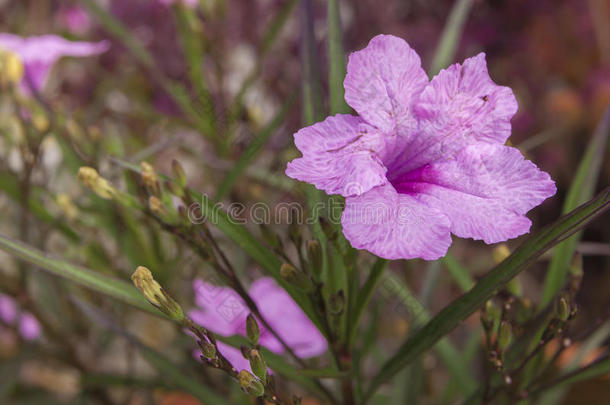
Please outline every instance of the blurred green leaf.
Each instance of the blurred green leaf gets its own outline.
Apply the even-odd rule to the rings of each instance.
[[[339,0],[328,0],[327,16],[328,30],[329,71],[329,86],[330,108],[330,115],[341,113],[349,113],[350,109],[344,99],[344,92],[343,81],[346,74],[346,65],[343,41],[341,20],[340,15]]]
[[[147,302],[135,288],[126,282],[90,270],[82,267],[76,266],[64,261],[52,258],[36,249],[20,242],[13,240],[0,233],[0,249],[10,254],[49,272],[128,304],[156,315],[162,316],[160,312]]]
[[[468,270],[449,252],[446,256],[441,259],[441,261],[447,268],[451,276],[459,286],[461,290],[465,292],[471,289],[474,284],[474,281]]]
[[[242,154],[233,167],[225,177],[218,188],[216,196],[216,200],[220,201],[231,191],[235,183],[247,168],[252,161],[281,124],[282,124],[287,114],[293,107],[295,100],[295,93],[289,99],[285,101],[281,109],[271,121],[265,126]]]
[[[445,68],[454,60],[458,44],[462,34],[464,25],[473,3],[473,0],[457,0],[454,5],[451,11],[447,22],[444,27],[442,35],[434,56],[431,67],[430,72],[432,76],[437,74],[441,69]]]
[[[404,367],[409,364],[421,354],[432,347],[436,342],[455,328],[458,324],[484,305],[487,300],[492,297],[494,293],[533,262],[545,251],[573,234],[607,210],[610,206],[610,186],[592,200],[562,217],[550,226],[534,234],[505,260],[496,266],[467,293],[456,299],[402,345],[396,354],[384,364],[369,386],[365,399],[369,399],[380,385],[391,378]]]
[[[572,183],[565,200],[562,212],[567,213],[580,204],[590,199],[593,195],[606,150],[605,146],[610,132],[610,106],[603,116],[591,140],[579,165]],[[556,247],[546,275],[541,302],[542,307],[546,306],[563,286],[567,277],[571,261],[582,233],[580,232]]]

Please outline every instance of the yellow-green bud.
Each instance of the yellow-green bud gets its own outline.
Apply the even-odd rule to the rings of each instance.
[[[297,269],[289,263],[284,263],[280,269],[280,273],[281,277],[289,283],[294,285],[298,287],[307,292],[311,292],[313,289],[313,284],[311,280],[308,275]]]
[[[160,199],[153,195],[149,197],[148,206],[149,204],[149,209],[155,214],[159,216],[164,216],[167,212],[164,205],[163,204]]]
[[[246,370],[241,370],[238,375],[238,380],[241,387],[246,393],[254,397],[260,397],[264,395],[264,387],[262,383],[255,377],[251,373]]]
[[[506,349],[510,343],[512,339],[512,331],[511,324],[505,320],[500,323],[498,334],[498,346],[501,351]]]
[[[494,262],[497,264],[505,260],[511,254],[510,250],[506,244],[500,244],[500,245],[493,249],[492,254]]]
[[[78,209],[74,203],[69,195],[64,193],[61,193],[56,195],[56,202],[60,209],[62,213],[67,219],[71,220],[75,219],[78,215]]]
[[[306,247],[307,253],[307,257],[309,262],[310,270],[315,276],[319,278],[321,274],[322,270],[323,263],[322,250],[320,243],[316,240],[308,240]]]
[[[89,188],[99,196],[105,199],[112,199],[115,194],[116,194],[116,190],[109,184],[107,180],[100,176],[97,171],[93,168],[89,167],[81,167],[78,172],[78,178],[85,186]]]
[[[566,297],[562,296],[558,300],[556,304],[556,314],[557,318],[565,322],[569,319],[571,312],[570,306]]]
[[[187,185],[187,181],[186,174],[182,166],[178,161],[174,159],[172,162],[172,171],[174,178],[176,182],[180,187],[185,188]]]
[[[266,381],[267,373],[267,368],[264,360],[261,353],[255,349],[251,349],[249,355],[249,360],[251,368],[253,372],[256,376],[260,378],[263,383]]]
[[[144,184],[146,188],[149,193],[156,196],[159,195],[159,186],[158,177],[154,169],[151,165],[144,161],[141,161],[141,177]]]
[[[260,337],[260,330],[257,322],[253,315],[249,314],[246,319],[246,334],[248,339],[252,345],[257,345]]]
[[[4,85],[11,84],[11,85],[18,84],[23,79],[24,73],[24,67],[22,62],[18,55],[10,51],[0,50],[0,84]]]
[[[149,269],[143,266],[139,266],[131,276],[133,282],[135,286],[145,297],[149,302],[171,318],[172,319],[179,322],[183,321],[185,318],[183,311],[179,304],[171,297],[167,294],[161,286],[153,277]]]

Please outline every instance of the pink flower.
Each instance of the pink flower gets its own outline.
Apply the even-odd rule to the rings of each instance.
[[[289,295],[268,276],[255,281],[250,287],[249,294],[257,305],[263,317],[299,357],[308,358],[320,355],[326,351],[327,344],[325,339]],[[217,286],[200,280],[195,280],[193,284],[195,292],[195,299],[198,309],[192,310],[189,315],[193,321],[215,333],[222,336],[245,335],[246,318],[250,312],[248,308],[240,297],[231,288]],[[249,364],[239,350],[225,344],[219,343],[219,348],[222,354],[235,366],[238,371],[245,368],[249,369]],[[275,353],[280,354],[284,353],[284,348],[280,342],[258,322],[261,330],[260,344]]]
[[[82,34],[88,31],[92,27],[92,23],[91,19],[86,11],[82,8],[78,6],[69,6],[65,9],[64,9],[61,15],[64,24],[69,31],[73,33]]]
[[[187,6],[192,8],[196,7],[199,1],[200,0],[157,0],[162,4],[168,6],[170,6],[175,3],[182,1],[183,4]]]
[[[62,57],[67,56],[82,57],[96,55],[104,52],[109,49],[109,44],[106,40],[95,43],[69,41],[61,37],[54,35],[49,35],[35,36],[24,38],[13,34],[5,33],[0,33],[0,47],[11,51],[20,56],[25,68],[24,88],[28,89],[30,84],[37,91],[41,90],[45,84],[52,66]]]
[[[38,339],[40,337],[41,331],[40,325],[37,319],[30,313],[24,311],[20,312],[14,299],[8,295],[0,294],[0,323],[12,326],[17,326],[19,333],[24,339],[29,341]]]
[[[510,120],[519,107],[510,88],[496,85],[489,76],[483,53],[443,70],[430,81],[421,67],[420,57],[404,40],[390,35],[379,35],[372,39],[366,48],[350,55],[345,82],[345,99],[359,115],[335,115],[295,133],[295,144],[304,155],[287,164],[286,175],[311,183],[321,190],[346,197],[346,206],[342,216],[343,232],[352,245],[388,259],[411,258],[436,259],[446,254],[453,234],[494,243],[516,237],[529,231],[531,223],[525,214],[557,191],[549,175],[524,158],[518,150],[504,145],[511,132]]]

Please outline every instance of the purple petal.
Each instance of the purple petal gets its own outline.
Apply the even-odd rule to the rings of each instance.
[[[327,348],[327,342],[315,326],[285,290],[278,286],[272,278],[264,277],[254,282],[249,291],[252,297],[257,304],[262,315],[272,327],[299,357],[308,358],[317,356],[324,353]],[[271,333],[261,328],[261,345],[276,353],[283,353],[283,347]]]
[[[548,174],[538,169],[536,165],[525,159],[517,149],[497,144],[480,143],[466,147],[454,159],[433,164],[404,178],[401,184],[394,183],[398,191],[415,194],[424,203],[445,213],[451,221],[451,231],[457,236],[483,240],[488,243],[494,243],[516,237],[529,231],[531,222],[524,214],[547,198],[555,194],[557,188]]]
[[[217,341],[217,345],[220,352],[233,366],[238,372],[244,369],[249,370],[247,371],[252,372],[250,365],[248,360],[244,358],[242,354],[240,349],[238,349],[220,341]]]
[[[485,59],[485,54],[481,54],[465,60],[463,64],[455,64],[440,72],[423,91],[415,108],[420,124],[420,132],[408,146],[400,172],[404,173],[430,163],[450,158],[468,145],[477,142],[486,142],[504,144],[511,133],[511,119],[519,107],[510,88],[496,85],[489,76]]]
[[[193,285],[195,292],[195,298],[198,308],[189,312],[189,316],[198,324],[210,330],[215,333],[225,336],[231,336],[239,333],[245,330],[245,323],[249,310],[239,295],[229,287],[222,287],[199,280],[194,280]]]
[[[344,84],[346,101],[369,123],[385,133],[391,132],[397,125],[409,127],[415,127],[415,122],[412,111],[412,105],[428,82],[428,78],[421,67],[421,60],[415,51],[402,39],[391,35],[378,35],[371,40],[366,48],[350,55]]]
[[[287,164],[286,174],[290,177],[313,184],[318,188],[325,191],[329,194],[340,194],[344,196],[358,195],[386,182],[385,174],[386,170],[381,159],[386,148],[384,139],[375,129],[363,122],[361,118],[348,115],[337,115],[328,118],[324,121],[302,129],[295,134],[295,143],[297,147],[303,154],[303,158],[298,158]]]
[[[375,188],[360,196],[346,198],[346,205],[342,218],[343,232],[354,248],[365,249],[381,257],[389,259],[398,259],[421,258],[429,260],[434,260],[445,255],[451,243],[451,238],[449,228],[450,224],[449,220],[441,211],[427,206],[409,194],[399,194],[389,183]]]
[[[41,330],[40,325],[37,319],[33,315],[28,312],[23,312],[20,317],[19,324],[19,333],[24,339],[29,341],[37,339],[40,337]]]
[[[13,324],[17,318],[17,313],[18,315],[17,308],[15,302],[13,298],[9,296],[4,294],[0,294],[0,320],[7,324]]]

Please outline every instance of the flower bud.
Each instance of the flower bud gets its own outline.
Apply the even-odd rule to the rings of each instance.
[[[301,230],[298,221],[292,221],[289,225],[289,236],[291,240],[295,245],[299,249],[300,249],[302,242]]]
[[[289,263],[284,263],[280,269],[280,273],[281,277],[289,283],[294,285],[303,290],[307,292],[313,291],[313,284],[311,280],[308,275],[297,269]]]
[[[24,66],[21,60],[15,53],[8,51],[0,50],[0,84],[4,85],[9,84],[13,85],[19,83],[23,79],[24,73]]]
[[[160,217],[166,216],[167,212],[164,205],[163,204],[160,199],[153,195],[154,196],[150,196],[148,203],[149,207],[150,210],[156,215]]]
[[[256,397],[260,397],[264,395],[264,387],[260,381],[249,372],[246,370],[241,370],[238,375],[238,380],[241,387],[245,392],[251,396]]]
[[[249,359],[251,368],[254,374],[255,375],[260,378],[263,383],[266,381],[267,373],[267,367],[261,353],[255,349],[251,349],[249,355]]]
[[[571,312],[570,305],[569,305],[567,297],[563,296],[562,296],[556,301],[555,315],[557,318],[564,322],[568,320],[570,316]]]
[[[505,260],[511,254],[510,250],[506,244],[501,244],[494,248],[492,252],[493,259],[496,264],[498,264]]]
[[[172,162],[172,171],[174,179],[174,180],[181,188],[185,188],[187,185],[187,180],[185,172],[182,166],[178,161],[174,159]]]
[[[271,228],[264,224],[260,224],[261,233],[264,241],[273,249],[279,250],[283,250],[283,245],[279,237]]]
[[[159,182],[158,177],[154,169],[151,165],[144,161],[141,161],[141,177],[144,184],[149,194],[156,196],[160,195],[159,194]]]
[[[69,195],[64,193],[59,193],[56,197],[56,202],[60,209],[63,215],[69,220],[75,219],[78,215],[78,209],[74,203]]]
[[[329,240],[332,241],[336,240],[337,236],[338,236],[337,229],[326,219],[320,216],[319,221],[323,231]]]
[[[308,260],[311,273],[315,275],[318,279],[320,276],[322,271],[323,263],[322,249],[320,243],[316,240],[309,240],[306,245],[307,255]]]
[[[257,345],[260,337],[260,330],[257,322],[253,315],[249,314],[246,319],[246,334],[248,339],[252,345]]]
[[[139,266],[131,276],[133,282],[135,286],[145,297],[149,302],[171,318],[176,321],[181,322],[185,320],[185,317],[182,309],[178,303],[171,297],[167,294],[157,281],[153,278],[152,274],[148,268],[141,266]]]
[[[179,198],[183,198],[184,196],[184,189],[180,187],[177,183],[176,183],[172,181],[168,180],[164,183],[166,188],[170,191],[170,193]]]
[[[81,167],[78,172],[78,178],[85,186],[89,188],[99,196],[105,199],[111,199],[116,195],[116,190],[110,185],[106,179],[102,178],[94,168],[88,167]]]
[[[501,351],[503,351],[507,348],[510,343],[512,339],[512,329],[510,323],[507,321],[502,321],[500,324],[498,334],[498,346]]]

